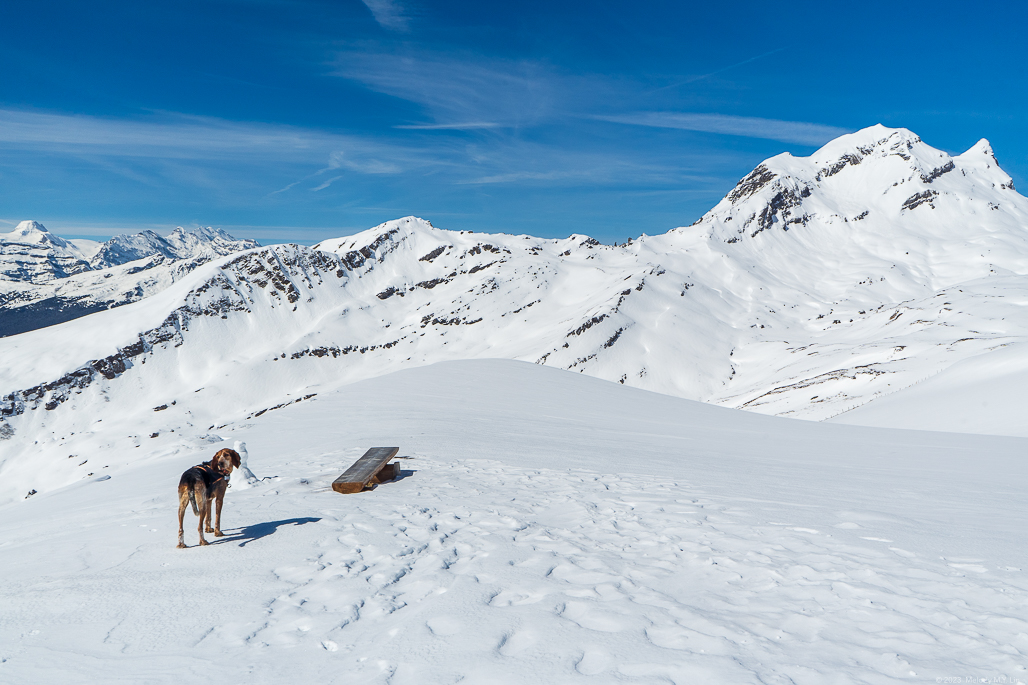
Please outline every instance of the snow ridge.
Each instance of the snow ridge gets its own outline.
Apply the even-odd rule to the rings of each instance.
[[[102,245],[90,262],[93,268],[100,269],[118,265],[155,255],[161,255],[169,259],[191,259],[200,257],[209,259],[260,246],[255,240],[237,240],[222,230],[203,226],[187,233],[182,227],[178,227],[166,238],[160,236],[153,231],[147,230],[137,234],[116,236]]]

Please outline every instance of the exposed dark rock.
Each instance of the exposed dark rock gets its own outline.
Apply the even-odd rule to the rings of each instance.
[[[921,205],[927,203],[933,210],[934,208],[933,198],[939,195],[937,191],[929,189],[914,195],[905,200],[902,206],[902,209],[911,210]]]
[[[953,161],[949,161],[944,165],[934,169],[926,175],[922,173],[921,178],[924,183],[931,183],[942,175],[951,171],[955,168]]]
[[[762,164],[754,169],[749,175],[739,181],[735,188],[727,196],[732,203],[748,198],[773,180],[777,176]]]
[[[862,158],[856,155],[850,154],[845,154],[837,161],[828,167],[824,168],[817,175],[815,179],[819,181],[825,178],[832,176],[838,173],[847,166],[856,165],[860,164]]]
[[[377,250],[388,242],[393,236],[399,232],[399,228],[395,228],[381,235],[369,244],[359,250],[351,251],[339,259],[351,271],[361,268],[374,254],[378,260],[382,258],[377,254]]]
[[[568,333],[565,337],[576,336],[580,335],[593,326],[601,322],[607,318],[608,314],[603,314],[598,316],[594,316],[580,326],[576,329]]]
[[[494,261],[487,264],[481,265],[477,265],[471,268],[468,272],[469,274],[473,274],[490,267],[497,263]]]
[[[418,260],[421,261],[432,262],[436,258],[442,254],[447,248],[449,246],[441,246],[423,256]]]
[[[621,327],[603,344],[602,348],[609,348],[615,344],[621,335],[626,329],[626,327]]]
[[[849,369],[839,369],[812,377],[796,383],[777,387],[763,394],[744,403],[740,408],[744,408],[769,396],[816,385],[836,380],[845,379],[853,380],[860,375],[867,375],[876,376],[888,373],[874,366],[873,364],[857,366]]]
[[[312,393],[302,397],[260,410],[249,415],[243,420],[247,420],[258,417],[266,413],[266,412],[275,410],[301,402],[309,399],[315,397],[317,393]]]
[[[789,188],[783,188],[773,195],[770,201],[765,205],[756,219],[757,227],[749,236],[754,237],[759,233],[770,228],[781,219],[784,227],[791,223],[800,223],[805,225],[809,217],[805,214],[798,218],[790,221],[792,208],[800,205],[803,199],[811,195],[811,189],[804,185],[799,191]],[[746,222],[747,227],[752,219]]]
[[[402,297],[406,294],[404,289],[398,289],[392,286],[390,286],[383,291],[377,294],[377,297],[382,300],[387,299],[395,294],[396,294]]]

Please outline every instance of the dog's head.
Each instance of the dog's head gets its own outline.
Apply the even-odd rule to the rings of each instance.
[[[218,451],[211,461],[212,466],[216,470],[224,475],[229,475],[234,467],[239,467],[241,463],[239,454],[235,451],[231,449],[223,449]]]

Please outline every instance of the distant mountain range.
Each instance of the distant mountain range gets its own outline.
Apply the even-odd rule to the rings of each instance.
[[[837,139],[805,159],[783,154],[763,162],[696,224],[617,245],[604,245],[582,234],[559,240],[442,230],[414,217],[392,221],[351,237],[328,240],[312,248],[290,245],[266,247],[216,259],[153,286],[160,294],[57,326],[0,339],[0,425],[14,454],[23,434],[25,450],[109,416],[132,435],[167,430],[199,435],[228,421],[270,410],[344,383],[443,360],[487,357],[520,359],[686,398],[784,416],[825,419],[915,384],[959,361],[1028,339],[1028,200],[1018,193],[984,140],[957,157],[932,148],[910,131],[876,126]],[[169,259],[164,254],[64,278],[135,279],[129,265]],[[53,273],[79,268],[54,257]],[[166,270],[190,260],[161,261]]]
[[[119,235],[103,243],[87,240],[66,240],[51,233],[40,222],[22,221],[12,232],[0,235],[0,336],[11,335],[69,320],[90,313],[135,301],[159,291],[196,267],[218,257],[242,250],[260,247],[254,240],[237,240],[224,231],[211,228],[199,228],[189,232],[180,227],[165,238],[149,230],[130,235]]]

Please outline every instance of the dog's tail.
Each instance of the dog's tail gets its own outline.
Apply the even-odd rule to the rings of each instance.
[[[188,494],[189,500],[191,504],[194,515],[198,516],[200,515],[198,507],[195,498],[194,488],[189,488]]]

